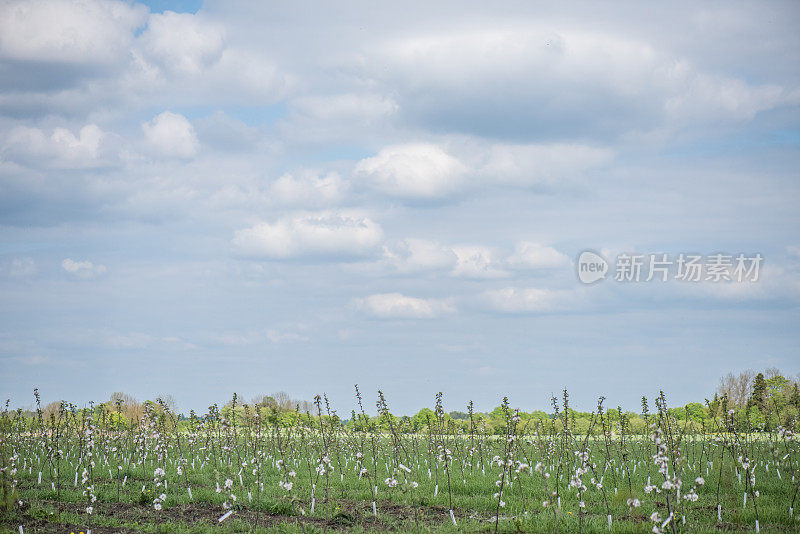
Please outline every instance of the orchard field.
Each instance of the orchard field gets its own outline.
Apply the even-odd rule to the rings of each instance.
[[[441,393],[420,419],[393,416],[381,391],[376,398],[377,415],[371,416],[357,387],[352,410],[346,420],[334,412],[325,396],[289,411],[259,404],[242,404],[236,395],[222,409],[213,404],[205,415],[178,416],[163,399],[142,403],[140,415],[133,415],[122,400],[79,408],[64,402],[48,409],[36,408],[28,411],[5,409],[0,420],[2,499],[0,529],[4,532],[323,532],[327,531],[480,532],[796,532],[800,527],[794,512],[800,479],[800,448],[793,427],[752,420],[753,409],[733,409],[724,397],[706,408],[712,416],[699,427],[669,408],[662,392],[650,407],[645,398],[637,415],[604,408],[604,398],[581,424],[569,404],[568,392],[551,400],[552,412],[541,417],[522,416],[505,398],[492,419],[469,406],[458,420],[444,411]]]

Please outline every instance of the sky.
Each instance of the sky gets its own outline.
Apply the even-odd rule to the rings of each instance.
[[[370,408],[380,388],[395,412],[414,413],[443,391],[446,410],[491,409],[505,396],[523,410],[542,409],[566,386],[576,407],[590,411],[601,394],[609,405],[637,411],[640,399],[664,391],[673,406],[710,397],[723,373],[776,367],[793,376],[800,372],[800,53],[800,6],[795,2],[689,2],[658,5],[635,2],[358,2],[126,1],[0,0],[0,393],[15,406],[31,405],[35,386],[46,402],[63,399],[81,405],[121,390],[142,399],[170,393],[183,411],[281,390],[303,400],[325,392],[339,413],[350,414],[357,382]],[[763,259],[746,279],[715,280],[708,262],[715,255]],[[607,261],[606,277],[588,285],[578,279],[580,253],[590,250]],[[704,270],[699,281],[679,279],[679,255],[700,255]],[[616,280],[624,255],[645,258],[641,280]],[[652,254],[673,261],[666,279],[646,280]]]

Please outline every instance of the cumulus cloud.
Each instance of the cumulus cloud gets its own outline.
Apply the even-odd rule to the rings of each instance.
[[[219,60],[209,69],[202,88],[211,89],[212,94],[205,93],[201,95],[203,100],[217,99],[224,102],[231,103],[230,97],[235,96],[235,104],[263,105],[278,102],[287,97],[298,81],[289,73],[281,69],[275,60],[261,50],[230,48],[224,49]]]
[[[495,182],[524,186],[553,186],[565,179],[570,179],[580,175],[586,171],[606,165],[613,160],[613,150],[578,144],[494,144],[487,149],[485,156],[486,162],[478,172],[486,178]]]
[[[361,160],[355,167],[355,174],[370,186],[388,195],[411,200],[431,200],[450,195],[458,191],[463,180],[467,169],[462,163],[438,146],[429,144],[407,144],[387,147],[378,152],[375,156]]]
[[[445,199],[484,186],[505,187],[509,186],[555,188],[564,183],[570,183],[588,171],[607,165],[613,160],[614,152],[610,149],[580,144],[529,144],[487,143],[479,138],[451,142],[447,150],[440,144],[422,143],[389,146],[379,151],[375,156],[363,159],[356,164],[353,174],[369,187],[389,196],[410,201],[425,201]]]
[[[36,273],[38,269],[34,260],[29,257],[17,258],[13,259],[8,273],[16,277],[23,277],[30,276]]]
[[[24,126],[18,126],[11,131],[8,137],[3,151],[8,158],[28,166],[35,167],[79,168],[96,166],[107,162],[101,160],[102,152],[103,144],[108,136],[95,124],[87,124],[75,132],[63,127],[58,127],[49,132],[39,128]]]
[[[432,127],[511,138],[534,137],[543,125],[548,131],[575,137],[613,135],[723,121],[737,121],[762,111],[798,103],[798,90],[773,84],[760,84],[740,78],[705,72],[692,62],[660,47],[658,43],[602,29],[592,30],[558,21],[527,20],[516,23],[489,22],[480,29],[466,27],[407,34],[384,42],[366,63],[375,77],[396,89],[399,105],[420,122]]]
[[[754,282],[747,278],[743,281],[737,281],[734,276],[732,280],[712,281],[705,278],[698,282],[687,282],[677,283],[675,287],[670,293],[670,297],[693,299],[710,297],[721,302],[738,303],[745,303],[775,301],[780,300],[794,302],[800,301],[800,274],[796,265],[785,265],[766,262],[759,270],[758,280]]]
[[[191,104],[205,106],[211,104],[235,106],[271,105],[289,96],[288,90],[296,83],[291,74],[281,69],[269,50],[258,46],[253,47],[230,45],[224,27],[199,14],[178,14],[167,12],[162,15],[153,15],[147,30],[136,40],[122,83],[111,85],[129,99],[145,98],[148,105],[154,102],[166,106]]]
[[[305,325],[295,325],[291,326],[283,326],[254,331],[214,333],[209,336],[215,343],[219,343],[223,345],[243,347],[247,346],[262,345],[266,343],[293,343],[309,341],[309,337],[301,333],[306,330]]]
[[[699,72],[686,60],[679,60],[670,65],[663,67],[665,81],[672,92],[666,95],[663,106],[666,117],[680,125],[723,120],[732,120],[739,121],[752,119],[759,112],[784,106],[800,104],[800,89],[790,89],[774,84],[750,85],[745,80],[707,73]]]
[[[355,303],[357,307],[376,317],[384,319],[428,319],[437,317],[444,313],[454,312],[454,308],[445,301],[433,299],[426,299],[406,296],[400,293],[387,293],[383,294],[374,294],[362,299],[356,299]]]
[[[417,274],[440,271],[457,278],[486,279],[509,277],[517,271],[564,268],[571,264],[570,258],[554,248],[536,242],[524,241],[517,243],[513,251],[505,252],[493,247],[478,245],[447,245],[425,239],[407,238],[399,241],[389,241],[383,245],[381,257],[375,261],[355,265],[353,270],[370,274]]]
[[[224,30],[217,25],[209,23],[192,14],[167,11],[162,14],[154,14],[150,16],[147,28],[139,38],[139,43],[143,49],[147,58],[163,68],[181,73],[198,74],[221,57],[224,44]]]
[[[331,257],[343,259],[361,257],[375,251],[382,239],[383,233],[380,225],[363,215],[353,212],[318,212],[298,215],[281,219],[273,223],[259,223],[249,228],[237,231],[232,243],[238,252],[245,257],[272,259],[285,259],[301,257]]]
[[[257,128],[248,125],[242,121],[231,117],[219,110],[210,115],[196,120],[194,125],[201,143],[222,151],[239,152],[249,152],[257,145],[260,136]]]
[[[343,199],[348,186],[337,172],[329,172],[323,175],[310,171],[301,171],[301,172],[284,174],[272,183],[269,189],[271,198],[283,205],[302,206],[308,208],[329,206],[337,203]]]
[[[451,269],[456,265],[457,257],[451,248],[429,240],[414,238],[408,238],[397,242],[384,245],[383,256],[379,262],[380,267],[403,274],[417,273],[434,270]]]
[[[0,3],[0,57],[26,61],[79,63],[94,62],[107,63],[123,57],[127,52],[133,39],[134,31],[144,23],[147,15],[146,7],[126,2],[110,0],[86,0],[82,1],[56,0],[14,0]]]
[[[569,257],[552,247],[547,246],[534,242],[525,241],[517,243],[513,254],[507,258],[507,262],[510,267],[521,269],[545,269],[562,267],[570,265],[571,261]]]
[[[207,1],[196,14],[153,14],[130,0],[0,0],[0,213],[5,245],[0,284],[24,328],[10,328],[0,339],[37,339],[47,346],[4,353],[52,356],[54,362],[98,358],[116,343],[182,364],[177,341],[209,327],[233,333],[224,341],[202,334],[201,355],[229,355],[255,366],[270,342],[289,361],[326,345],[360,359],[391,336],[399,353],[412,353],[414,344],[478,346],[509,355],[505,369],[519,364],[515,321],[487,321],[476,313],[556,314],[579,310],[624,345],[643,345],[647,333],[609,316],[631,307],[658,312],[667,334],[684,338],[687,310],[724,310],[727,331],[706,311],[695,313],[697,338],[724,356],[754,345],[777,354],[797,337],[786,312],[797,304],[798,255],[780,280],[766,268],[763,281],[750,286],[624,285],[608,280],[584,289],[560,246],[604,247],[633,243],[647,251],[726,247],[760,250],[776,266],[784,244],[796,243],[796,131],[800,54],[796,4],[733,3],[632,6],[598,2],[590,9],[563,9],[550,3],[519,2],[500,10],[487,3],[384,3],[374,9],[344,9],[332,3],[316,3],[313,10],[300,10],[288,3]],[[57,313],[43,313],[33,304],[46,301],[49,311],[71,310],[70,330],[96,322],[107,306],[108,292],[75,295],[82,285],[102,282],[100,260],[109,243],[126,243],[125,267],[108,267],[121,319],[152,334],[122,336],[105,344],[48,339],[48,328],[64,328]],[[751,320],[754,307],[783,337],[739,328]],[[557,341],[573,325],[568,317],[547,319],[547,334]],[[420,322],[373,322],[372,328],[358,328],[357,317],[420,317]],[[275,323],[302,319],[316,322],[306,330]],[[443,321],[442,328],[417,329],[428,316]],[[37,259],[34,267],[12,259],[27,255]],[[274,306],[254,306],[267,291]],[[53,373],[53,384],[70,384],[63,373]],[[174,308],[147,315],[154,303]],[[341,307],[357,302],[356,318]],[[275,261],[226,261],[231,256]],[[607,346],[604,355],[620,353],[620,346]],[[48,256],[66,249],[48,268]],[[313,347],[293,342],[306,335]]]
[[[163,337],[140,332],[119,332],[107,330],[101,330],[84,333],[91,335],[91,343],[100,345],[105,348],[117,350],[131,350],[154,349],[158,348],[170,350],[191,350],[197,348],[194,344],[176,336],[167,336]]]
[[[108,269],[103,265],[95,264],[90,261],[76,261],[66,257],[61,264],[63,270],[77,277],[87,279],[96,277],[105,273]]]
[[[278,329],[267,329],[266,336],[269,341],[273,343],[287,343],[308,341],[309,338],[297,332]]]
[[[192,158],[197,154],[199,143],[194,129],[191,123],[182,115],[166,111],[161,113],[148,122],[142,124],[146,144],[152,152],[163,156],[183,158]]]
[[[340,143],[346,138],[348,144],[360,144],[365,140],[379,138],[382,132],[390,130],[399,112],[398,105],[390,95],[358,91],[356,88],[354,92],[327,94],[323,93],[299,96],[289,100],[287,116],[280,123],[281,137],[291,142],[316,145],[327,143]]]
[[[316,95],[300,97],[292,101],[293,109],[303,115],[316,120],[326,121],[330,120],[343,121],[353,120],[370,124],[377,120],[385,119],[398,111],[398,105],[391,97],[379,94],[361,93],[346,93],[333,95]]]
[[[453,276],[468,278],[498,278],[507,276],[509,274],[501,267],[501,261],[496,258],[496,254],[488,247],[476,246],[457,246],[452,249],[456,257],[456,264],[452,272]]]
[[[527,287],[506,287],[501,289],[485,291],[479,298],[489,310],[504,313],[516,314],[553,312],[566,310],[578,306],[582,298],[574,291]]]

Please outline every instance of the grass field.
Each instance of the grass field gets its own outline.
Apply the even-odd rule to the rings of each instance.
[[[508,424],[504,435],[487,435],[477,424],[463,431],[448,423],[439,410],[425,432],[403,433],[391,423],[382,431],[365,415],[362,426],[320,413],[288,428],[273,424],[255,411],[218,413],[179,424],[169,411],[150,406],[141,420],[127,423],[95,410],[64,410],[48,419],[4,413],[2,430],[3,494],[5,505],[0,522],[4,532],[75,532],[317,532],[331,530],[361,531],[512,532],[687,532],[756,531],[795,532],[800,528],[792,509],[798,486],[798,448],[793,433],[780,429],[773,432],[743,433],[727,431],[723,420],[717,433],[701,435],[687,433],[665,412],[651,416],[652,434],[626,436],[624,426],[610,425],[599,415],[587,434],[572,434],[569,421],[558,427],[558,413],[549,424],[520,428],[516,414],[505,405]]]

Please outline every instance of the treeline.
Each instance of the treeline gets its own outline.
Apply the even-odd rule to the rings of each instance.
[[[424,432],[437,423],[433,409],[423,408],[411,416],[401,416],[388,413],[372,417],[354,411],[344,416],[331,409],[326,398],[316,399],[318,403],[295,399],[285,392],[256,396],[249,402],[242,402],[235,394],[227,404],[210,406],[207,414],[179,414],[175,400],[168,395],[158,397],[155,401],[140,402],[132,396],[119,392],[113,394],[108,402],[92,405],[97,420],[104,420],[111,424],[126,426],[137,424],[142,418],[146,405],[155,412],[170,415],[178,427],[188,429],[206,417],[222,417],[243,425],[261,424],[288,427],[302,425],[314,427],[320,417],[356,430],[395,428],[401,432],[413,433]],[[785,377],[779,370],[772,368],[761,372],[747,371],[737,374],[730,373],[722,378],[713,398],[667,409],[669,414],[690,433],[715,432],[724,413],[733,416],[738,431],[772,430],[779,426],[800,431],[800,380]],[[600,432],[599,419],[601,415],[607,428],[628,434],[646,434],[652,417],[647,399],[643,396],[639,411],[625,411],[620,407],[605,408],[601,403],[591,412],[575,410],[568,406],[566,419],[552,411],[519,411],[521,433],[561,431],[565,420],[573,433]],[[499,434],[505,431],[506,420],[502,407],[497,407],[490,412],[475,412],[470,404],[466,412],[454,411],[444,414],[444,422],[453,431]],[[19,411],[21,416],[48,419],[56,415],[63,404],[52,403],[42,408],[36,391],[37,410]],[[553,406],[563,406],[564,398],[554,399]],[[74,413],[79,413],[75,406],[64,405]]]

